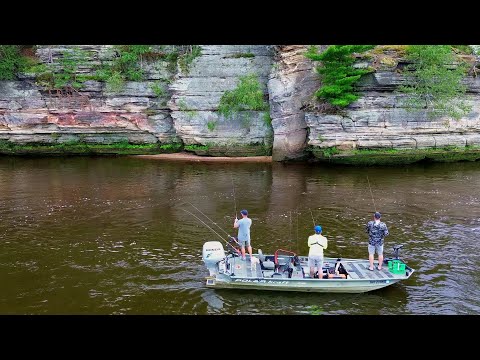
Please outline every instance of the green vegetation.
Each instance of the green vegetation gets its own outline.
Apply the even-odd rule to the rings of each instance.
[[[263,111],[268,110],[268,104],[264,99],[264,95],[259,82],[258,77],[254,74],[240,76],[238,86],[233,90],[227,90],[222,96],[219,105],[218,110],[220,114],[227,118],[240,111],[251,110]]]
[[[183,111],[186,115],[190,119],[198,115],[198,111],[194,110],[189,110],[186,103],[184,99],[180,99],[177,103],[178,106],[180,111]]]
[[[21,57],[18,45],[0,45],[0,80],[11,80],[15,79],[15,75],[21,66]]]
[[[166,152],[176,152],[178,151],[182,148],[182,144],[180,143],[172,143],[168,144],[164,144],[159,146],[159,149],[164,150],[166,150]]]
[[[198,111],[194,110],[186,110],[185,113],[187,116],[187,117],[191,119],[198,115]]]
[[[316,97],[326,101],[332,105],[340,107],[345,107],[357,100],[359,96],[354,93],[354,84],[359,80],[361,76],[371,71],[364,69],[357,69],[353,67],[355,60],[354,53],[361,53],[373,48],[373,45],[331,45],[323,52],[319,54],[318,49],[314,46],[310,47],[305,56],[314,61],[321,61],[323,65],[316,68],[321,77],[322,85],[315,93]]]
[[[237,53],[229,57],[234,58],[251,58],[255,57],[255,54],[248,52],[246,53]]]
[[[453,49],[454,52],[459,53],[467,54],[468,55],[473,54],[473,50],[471,46],[469,45],[451,45]]]
[[[168,48],[164,45],[121,45],[114,48],[117,55],[111,63],[103,64],[96,72],[97,80],[106,81],[108,91],[117,92],[122,90],[124,85],[125,81],[139,81],[144,80],[145,76],[144,72],[146,63],[158,60],[168,61],[167,69],[171,72],[175,72],[177,62],[186,69],[196,56],[200,55],[200,47],[196,45],[176,46],[172,46]],[[171,79],[162,79],[167,82],[171,82]],[[155,87],[159,91],[159,87]],[[162,96],[163,94],[157,96]]]
[[[461,81],[466,74],[467,68],[462,61],[452,68],[452,65],[457,61],[450,45],[412,45],[407,48],[406,55],[407,59],[413,62],[408,66],[405,75],[407,79],[407,85],[399,86],[398,91],[407,95],[403,105],[410,111],[416,111],[420,109],[426,109],[431,118],[446,115],[456,119],[471,112],[471,106],[467,105],[461,98],[465,93],[467,88]]]
[[[340,153],[340,151],[336,148],[338,147],[332,146],[334,147],[325,148],[323,151],[323,155],[328,158],[332,157],[332,156]]]
[[[35,65],[38,63],[34,58],[22,54],[22,51],[29,51],[33,52],[33,47],[28,45],[0,45],[0,80],[14,80],[17,73],[22,72],[26,69]]]
[[[157,97],[161,97],[165,95],[165,91],[163,87],[162,88],[161,83],[157,82],[151,85],[152,92],[153,91]]]
[[[86,154],[112,154],[116,155],[139,154],[152,154],[166,152],[174,152],[180,150],[182,146],[180,143],[165,144],[161,145],[157,144],[131,144],[126,140],[109,144],[98,144],[86,143],[84,139],[80,139],[61,143],[48,144],[40,143],[18,144],[3,140],[0,140],[0,154],[20,155],[24,155],[28,154],[33,155],[38,154],[47,155]],[[52,138],[57,139],[52,133]]]
[[[310,312],[311,315],[322,315],[324,311],[321,306],[317,306],[315,305],[311,307]]]
[[[180,111],[187,111],[188,109],[187,105],[184,99],[180,99],[177,103],[178,106]]]
[[[205,145],[199,145],[195,144],[193,145],[188,145],[184,146],[184,149],[188,151],[196,151],[200,150],[203,151],[207,151],[209,150],[209,146]]]
[[[207,122],[207,126],[208,130],[213,132],[215,130],[217,123],[217,122],[212,120]]]
[[[89,79],[88,76],[77,74],[79,66],[86,64],[86,52],[80,49],[73,49],[64,51],[58,63],[46,64],[39,63],[39,60],[33,56],[33,46],[11,45],[2,45],[0,48],[0,80],[12,80],[16,78],[16,74],[20,72],[36,74],[37,82],[38,86],[43,86],[49,89],[61,89],[70,86],[76,89],[81,88],[83,82]],[[29,57],[21,52],[30,53]]]
[[[107,91],[116,92],[121,91],[124,85],[125,81],[142,81],[144,76],[143,63],[162,55],[154,49],[152,45],[122,45],[114,47],[117,55],[113,60],[112,63],[107,65],[103,64],[101,68],[96,73],[98,79],[106,82]]]
[[[413,149],[367,149],[338,151],[335,155],[330,151],[325,153],[327,149],[317,148],[311,148],[310,151],[320,160],[325,160],[333,163],[363,166],[378,165],[391,165],[410,164],[420,161],[443,162],[468,161],[476,161],[480,159],[480,146],[469,146],[463,147],[448,146],[439,148]]]
[[[265,111],[265,113],[263,115],[263,119],[264,123],[267,127],[271,127],[271,123],[272,119],[271,118],[270,113],[269,111]]]
[[[47,67],[53,75],[52,79],[53,83],[50,84],[53,89],[60,89],[69,86],[78,89],[82,87],[83,83],[86,79],[81,75],[77,74],[79,66],[85,65],[87,58],[87,54],[84,50],[73,48],[75,49],[64,51],[58,65],[48,64]]]
[[[189,73],[191,64],[195,58],[201,55],[201,47],[198,45],[188,45],[183,53],[178,56],[178,64],[180,68],[183,73],[187,74]]]

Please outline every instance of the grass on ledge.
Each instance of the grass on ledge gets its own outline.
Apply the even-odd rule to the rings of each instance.
[[[18,144],[3,140],[0,140],[0,154],[18,155],[55,154],[67,155],[72,154],[103,154],[122,155],[145,154],[163,153],[168,152],[174,152],[180,150],[182,145],[178,143],[166,144],[132,144],[125,141],[109,144],[94,144],[76,141],[52,144],[36,143]]]

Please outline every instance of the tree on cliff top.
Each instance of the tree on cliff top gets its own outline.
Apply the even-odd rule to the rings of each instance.
[[[359,80],[361,76],[369,72],[369,70],[363,69],[358,69],[353,67],[355,60],[354,53],[360,53],[375,47],[371,45],[331,45],[323,52],[319,54],[315,46],[311,46],[305,56],[314,61],[320,61],[321,65],[316,67],[316,71],[321,75],[322,86],[316,91],[315,96],[326,101],[335,106],[344,107],[357,100],[359,96],[354,92],[354,84]]]
[[[402,105],[409,111],[417,111],[425,108],[430,116],[434,117],[446,115],[458,119],[471,111],[471,106],[467,105],[462,98],[465,95],[467,88],[462,82],[466,72],[467,68],[465,63],[457,60],[451,46],[449,45],[410,45],[407,49],[405,58],[413,63],[407,65],[405,74],[406,80],[406,85],[399,86],[398,91],[407,95]]]

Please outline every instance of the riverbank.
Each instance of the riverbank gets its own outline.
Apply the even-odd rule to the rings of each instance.
[[[209,148],[213,153],[208,152],[200,146],[184,146],[180,143],[162,144],[155,143],[149,144],[132,144],[126,141],[104,144],[90,143],[79,141],[46,144],[40,143],[32,143],[20,144],[0,139],[0,155],[27,156],[132,156],[148,159],[191,162],[217,162],[270,163],[274,161],[271,155],[258,155],[262,152],[249,151],[252,156],[227,156],[231,154],[238,154],[235,149]],[[405,165],[423,161],[434,162],[480,161],[480,146],[472,146],[459,147],[447,146],[437,148],[415,149],[372,149],[344,150],[336,147],[324,148],[311,147],[307,150],[311,155],[295,162],[321,162],[333,164],[359,166],[386,165]]]
[[[268,163],[272,162],[272,156],[262,156],[240,157],[215,157],[201,156],[189,153],[182,153],[159,154],[151,155],[131,155],[128,157],[134,157],[139,158],[160,160],[173,161],[200,162],[245,162],[264,163]]]

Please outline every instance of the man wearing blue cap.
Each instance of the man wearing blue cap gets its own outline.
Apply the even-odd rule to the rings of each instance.
[[[322,272],[323,264],[323,250],[327,248],[327,238],[321,235],[322,231],[322,227],[317,224],[314,228],[315,234],[308,237],[308,245],[310,249],[308,257],[308,262],[310,269],[310,276],[313,280],[315,267],[317,267],[318,273],[318,277],[320,280],[323,276],[323,270]]]
[[[250,255],[250,259],[252,259],[252,248],[250,244],[250,229],[252,221],[248,216],[248,210],[241,210],[242,219],[238,220],[236,217],[234,223],[234,228],[238,228],[238,240],[241,246],[242,260],[246,260],[245,250],[245,246],[249,247],[247,248]]]
[[[384,237],[390,234],[385,223],[380,221],[381,215],[379,212],[374,212],[374,221],[369,221],[366,226],[366,231],[369,235],[369,242],[368,246],[369,260],[370,265],[369,270],[374,271],[374,255],[376,250],[378,256],[378,261],[379,263],[377,269],[380,270],[382,269],[383,259]]]

